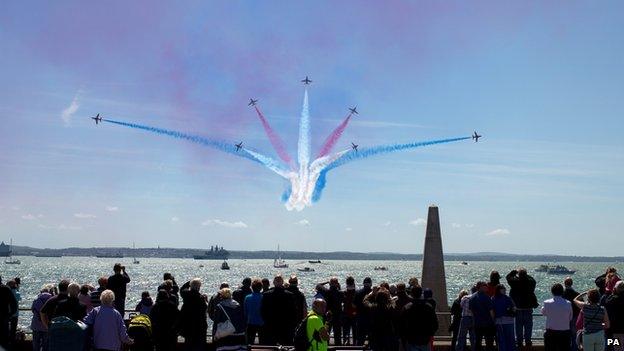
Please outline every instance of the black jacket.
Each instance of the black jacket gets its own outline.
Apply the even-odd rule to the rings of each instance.
[[[181,335],[185,337],[197,338],[205,338],[207,333],[207,305],[204,296],[199,293],[200,292],[189,288],[190,283],[186,282],[180,289],[180,294],[183,300],[183,304],[180,313],[180,321],[179,326]]]
[[[247,286],[241,286],[240,288],[236,290],[232,293],[232,297],[239,305],[243,306],[244,304],[244,300],[246,296],[251,294],[253,292],[252,291],[251,287]]]
[[[353,303],[355,305],[358,314],[363,314],[367,311],[364,307],[363,302],[364,298],[372,291],[371,287],[363,287],[360,289],[358,289],[354,296]]]
[[[323,294],[327,303],[327,310],[332,313],[332,318],[341,318],[343,307],[344,297],[344,293],[335,286],[330,286],[330,288],[323,291]]]
[[[74,321],[82,321],[87,313],[86,305],[80,302],[78,298],[69,296],[66,300],[59,302],[53,317],[64,316]]]
[[[536,282],[532,276],[528,275],[524,278],[519,277],[516,270],[512,270],[506,277],[507,282],[510,287],[510,291],[509,295],[514,302],[517,308],[524,309],[534,308],[538,307],[537,298],[534,291],[535,291]]]
[[[13,316],[18,309],[18,305],[14,295],[9,287],[5,285],[0,285],[0,321],[4,321],[8,320],[10,316]]]
[[[296,310],[295,318],[298,323],[302,321],[307,315],[307,304],[305,296],[298,288],[296,285],[291,285],[286,289],[294,295],[295,304]]]
[[[174,302],[168,299],[166,300],[159,300],[155,303],[150,312],[150,318],[152,325],[152,333],[155,339],[164,339],[176,335],[176,327],[180,312]]]
[[[578,292],[571,287],[566,287],[564,291],[563,297],[567,300],[571,302],[573,311],[573,320],[576,321],[576,319],[580,311],[578,307],[573,301],[579,294]]]
[[[403,308],[400,325],[400,335],[403,340],[412,345],[428,345],[432,336],[433,336],[438,329],[438,320],[435,311],[431,305],[422,300],[416,300],[408,304]]]
[[[125,300],[126,296],[126,286],[130,281],[129,277],[124,271],[123,273],[113,275],[108,278],[107,288],[113,291],[115,295],[115,300]]]
[[[458,332],[462,314],[461,299],[460,300],[459,298],[454,300],[450,310],[452,319],[452,321],[449,327],[450,332],[454,331]]]
[[[607,298],[605,305],[606,310],[610,321],[610,332],[616,334],[620,334],[624,333],[624,296],[617,294],[613,294]]]
[[[295,296],[291,292],[286,290],[282,287],[276,287],[263,293],[261,308],[261,315],[265,323],[265,328],[272,330],[294,330],[298,322],[296,319]]]

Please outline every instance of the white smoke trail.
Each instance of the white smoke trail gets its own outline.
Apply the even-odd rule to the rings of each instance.
[[[306,88],[304,95],[303,105],[302,110],[300,121],[299,131],[298,150],[298,160],[300,168],[307,168],[310,158],[310,120],[308,102],[308,93]]]

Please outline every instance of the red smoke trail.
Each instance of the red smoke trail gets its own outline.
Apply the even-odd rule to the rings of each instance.
[[[317,157],[321,157],[325,156],[330,153],[332,149],[336,143],[342,135],[348,124],[352,115],[350,112],[340,125],[328,136],[323,145]]]
[[[283,142],[279,136],[275,132],[257,106],[254,106],[259,118],[272,145],[280,158],[291,167],[293,166],[292,159],[288,154],[285,147]]]

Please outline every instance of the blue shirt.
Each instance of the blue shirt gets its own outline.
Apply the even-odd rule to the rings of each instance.
[[[129,337],[122,317],[118,311],[111,306],[103,305],[94,308],[84,319],[85,324],[93,326],[93,343],[95,349],[116,350],[120,350],[123,342],[129,342]]]
[[[514,305],[513,300],[509,296],[505,295],[501,295],[492,297],[492,301],[493,305],[496,322],[498,324],[510,324],[514,323],[515,318],[509,312],[513,311]]]
[[[471,296],[469,303],[469,307],[473,314],[473,318],[475,327],[484,327],[493,326],[494,322],[492,318],[491,313],[494,307],[491,299],[486,293],[479,291]]]
[[[247,324],[257,326],[263,326],[264,322],[261,316],[262,293],[258,292],[254,292],[251,294],[246,296],[244,302],[244,310],[246,318]]]

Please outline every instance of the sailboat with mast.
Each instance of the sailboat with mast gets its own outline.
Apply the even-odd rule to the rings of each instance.
[[[133,260],[133,264],[140,264],[140,262],[141,261],[137,260],[136,255],[136,249],[134,241],[133,243],[133,256],[134,254]]]
[[[14,259],[12,256],[12,239],[10,239],[9,255],[7,260],[5,260],[5,264],[21,264],[21,261],[18,259]]]
[[[274,268],[288,268],[288,264],[282,258],[279,245],[278,246],[277,252],[277,256],[274,260],[274,265],[273,263]]]

